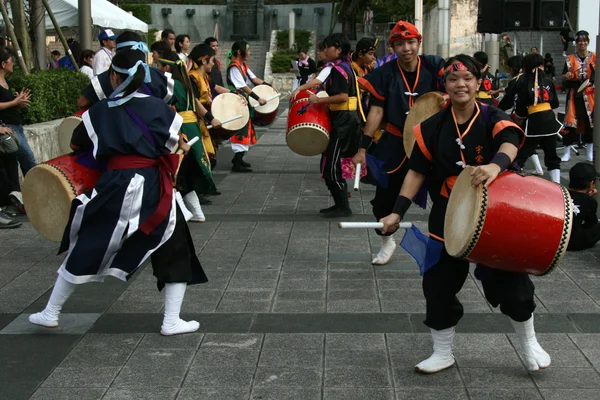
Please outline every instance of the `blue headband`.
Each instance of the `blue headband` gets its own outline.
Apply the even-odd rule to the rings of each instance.
[[[115,99],[117,95],[123,92],[132,80],[140,65],[144,66],[145,74],[144,82],[147,83],[151,82],[151,78],[149,69],[148,65],[139,59],[135,65],[128,69],[124,69],[117,67],[112,63],[111,68],[116,72],[128,75],[127,79],[117,87],[114,91],[110,96],[110,99]],[[129,95],[121,98],[117,100],[108,100],[108,107],[114,107],[119,106],[125,103],[131,99],[135,93],[135,91]]]
[[[117,49],[122,49],[120,48],[131,46],[130,50],[139,50],[148,55],[149,51],[149,50],[145,42],[129,41],[126,42],[118,43],[116,46]]]

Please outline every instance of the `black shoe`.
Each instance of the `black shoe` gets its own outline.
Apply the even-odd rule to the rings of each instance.
[[[244,155],[244,152],[237,152],[239,153],[235,153],[234,157],[232,160],[233,168],[232,166],[232,171],[235,172],[245,173],[252,172],[252,170],[247,167],[243,165],[243,161],[242,159]]]
[[[324,214],[328,213],[338,208],[340,206],[336,205],[333,205],[333,206],[326,208],[321,209],[320,208],[319,213]]]
[[[329,212],[323,215],[324,218],[344,218],[351,217],[352,215],[352,211],[349,206],[345,205],[347,206],[340,206],[332,211]]]
[[[205,197],[199,196],[198,197],[199,201],[201,205],[211,205],[212,203],[212,201],[204,198]]]
[[[220,191],[216,190],[215,191],[204,193],[204,195],[209,196],[217,196],[223,194]]]
[[[240,163],[241,165],[241,166],[249,168],[251,167],[251,164],[246,162],[242,159]]]
[[[238,164],[240,165],[235,165],[232,167],[232,171],[234,172],[238,172],[243,173],[253,172],[252,169],[242,166],[244,165]]]
[[[21,226],[22,222],[18,221],[15,220],[5,213],[1,211],[0,212],[0,229],[7,229],[16,228],[20,226]]]
[[[20,215],[24,215],[26,214],[23,201],[21,192],[15,191],[14,191],[9,194],[9,200],[16,213]]]

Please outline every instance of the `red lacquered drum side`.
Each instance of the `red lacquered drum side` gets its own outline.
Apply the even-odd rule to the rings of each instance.
[[[296,153],[305,156],[312,156],[320,154],[326,149],[329,142],[329,133],[331,128],[329,116],[329,111],[326,105],[320,104],[309,104],[307,97],[295,101],[289,111],[287,125],[287,131],[286,140],[289,148]]]

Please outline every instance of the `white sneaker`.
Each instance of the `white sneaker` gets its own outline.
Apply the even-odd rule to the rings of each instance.
[[[455,359],[452,350],[453,339],[455,331],[455,327],[451,327],[443,330],[437,330],[431,329],[431,334],[433,342],[433,346],[434,350],[432,356],[416,365],[416,371],[427,374],[430,374],[438,372],[448,368],[455,364]]]
[[[588,143],[586,146],[587,151],[586,158],[587,161],[592,162],[594,161],[594,150],[593,143]]]

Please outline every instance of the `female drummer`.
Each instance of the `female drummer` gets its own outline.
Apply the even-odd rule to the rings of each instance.
[[[107,162],[107,171],[101,176],[93,190],[82,194],[73,200],[70,219],[65,230],[60,252],[69,250],[58,272],[58,277],[47,305],[44,310],[29,317],[31,323],[51,328],[57,326],[61,308],[78,284],[103,281],[107,275],[126,281],[150,255],[158,289],[165,291],[165,307],[161,335],[172,335],[193,332],[199,328],[199,322],[181,320],[179,314],[187,285],[207,282],[207,278],[198,260],[186,222],[174,198],[172,180],[180,158],[170,152],[179,140],[181,147],[186,146],[177,134],[184,119],[160,99],[138,92],[148,73],[144,54],[134,50],[124,50],[114,56],[110,70],[110,78],[114,91],[110,98],[102,100],[83,114],[84,128],[75,132],[71,143],[81,148],[93,148],[94,158]]]
[[[456,296],[462,287],[469,273],[469,262],[451,257],[444,248],[444,220],[450,192],[457,177],[466,165],[476,166],[472,175],[472,186],[493,184],[494,179],[512,163],[524,138],[522,130],[497,108],[478,103],[475,98],[481,75],[477,62],[467,55],[457,55],[445,63],[445,85],[451,100],[450,106],[414,128],[416,143],[409,162],[409,171],[404,181],[393,213],[381,220],[384,224],[383,232],[394,232],[406,213],[413,198],[427,178],[430,190],[435,187],[439,195],[433,197],[433,205],[429,219],[428,260],[432,258],[431,267],[423,274],[423,289],[426,301],[426,315],[425,324],[430,328],[434,346],[433,355],[416,366],[417,370],[424,373],[435,373],[453,365],[455,361],[452,351],[452,343],[456,325],[463,315],[463,307]],[[550,358],[537,342],[533,326],[534,296],[534,287],[528,275],[491,269],[478,264],[475,274],[481,281],[486,298],[493,307],[499,306],[502,313],[509,316],[519,338],[526,366],[533,371],[550,366]]]
[[[362,78],[372,70],[371,64],[376,60],[375,53],[377,46],[378,40],[376,39],[366,37],[359,40],[355,50],[352,54],[352,62],[351,64],[355,74],[358,78]],[[361,87],[359,90],[360,95],[359,116],[362,124],[366,123],[369,105],[369,91]]]
[[[341,157],[352,157],[358,149],[360,137],[360,126],[357,112],[358,104],[358,95],[355,75],[350,64],[350,44],[343,34],[337,33],[331,35],[324,40],[327,61],[334,63],[330,74],[325,83],[325,89],[329,97],[324,98],[311,94],[309,100],[309,104],[328,104],[330,109],[331,133],[329,144],[322,158],[322,175],[335,203],[334,206],[321,210],[325,218],[335,218],[352,216],[352,212],[349,206],[346,180],[342,178],[341,167]]]
[[[255,85],[268,84],[256,77],[254,73],[250,70],[247,64],[251,54],[250,47],[246,41],[242,40],[234,43],[231,50],[228,54],[227,79],[227,84],[231,91],[241,94],[247,97],[251,97],[258,101],[260,105],[266,104],[266,99],[260,98],[255,92],[254,94],[248,85],[251,83]],[[251,120],[253,116],[253,108],[248,104],[250,111],[250,119],[247,125],[235,134],[230,140],[234,154],[232,171],[237,172],[252,172],[250,164],[243,161],[243,158],[250,146],[256,144],[256,135]]]

